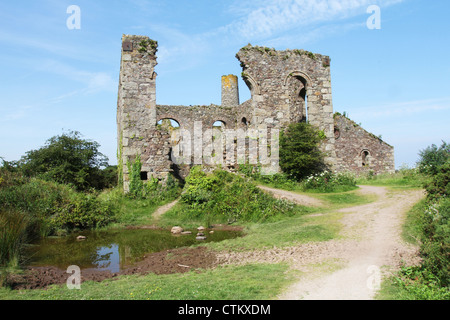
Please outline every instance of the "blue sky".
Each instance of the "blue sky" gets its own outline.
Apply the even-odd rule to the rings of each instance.
[[[419,151],[432,144],[440,144],[442,140],[450,142],[450,20],[450,0],[396,0],[285,0],[279,1],[219,0],[160,1],[145,0],[114,1],[48,0],[44,1],[2,1],[0,7],[0,156],[8,160],[17,160],[28,151],[43,146],[48,138],[68,130],[80,131],[85,138],[99,142],[103,153],[108,156],[111,164],[116,164],[116,108],[122,34],[146,35],[159,42],[157,76],[157,104],[220,104],[220,76],[230,73],[240,75],[241,69],[235,55],[239,49],[249,43],[280,49],[302,49],[330,56],[334,110],[347,113],[350,118],[395,147],[396,166],[415,165]],[[371,5],[378,5],[381,11],[381,29],[370,30],[365,23],[371,15],[366,9]],[[70,16],[66,10],[71,4],[80,7],[81,28],[70,30],[65,22]],[[240,79],[241,103],[251,97],[246,86]]]

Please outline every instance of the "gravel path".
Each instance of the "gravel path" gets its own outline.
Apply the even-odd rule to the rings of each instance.
[[[276,248],[242,253],[238,252],[223,253],[218,256],[221,263],[241,264],[258,262],[267,263],[288,262],[292,268],[301,271],[302,277],[277,298],[284,300],[310,299],[317,300],[366,300],[373,299],[383,276],[396,269],[403,263],[409,265],[418,264],[417,248],[402,241],[401,236],[401,228],[407,211],[424,196],[424,191],[418,190],[388,191],[385,187],[361,186],[360,192],[364,194],[376,194],[379,198],[373,203],[336,210],[345,214],[340,222],[343,226],[339,239],[323,242],[314,242],[286,248]],[[306,201],[302,195],[298,195],[298,201]],[[296,194],[291,192],[289,196],[296,198]]]

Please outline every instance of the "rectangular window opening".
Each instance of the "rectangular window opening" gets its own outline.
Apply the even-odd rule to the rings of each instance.
[[[147,181],[148,179],[148,172],[144,171],[143,170],[140,174],[140,177],[142,181]]]

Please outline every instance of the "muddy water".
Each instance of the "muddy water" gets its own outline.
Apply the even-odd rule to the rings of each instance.
[[[213,234],[207,234],[207,239],[202,241],[196,240],[196,230],[192,230],[192,235],[172,235],[169,230],[139,229],[122,229],[118,230],[80,232],[66,237],[49,237],[38,241],[28,248],[29,266],[53,266],[64,269],[71,265],[76,265],[82,269],[106,270],[113,272],[119,272],[144,258],[145,254],[214,241],[219,241],[242,236],[242,231],[214,230]],[[86,240],[80,241],[76,239],[80,235],[85,236]]]

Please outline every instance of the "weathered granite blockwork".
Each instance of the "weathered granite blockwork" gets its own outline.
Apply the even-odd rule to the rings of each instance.
[[[141,155],[142,167],[142,178],[145,179],[146,172],[153,173],[157,177],[162,179],[170,171],[171,163],[169,159],[170,142],[167,133],[156,128],[156,74],[154,70],[156,63],[157,42],[143,36],[136,36],[124,35],[122,39],[122,50],[119,82],[117,116],[118,140],[118,168],[120,176],[123,177],[124,191],[128,190],[129,175],[127,163],[134,161],[137,154]]]
[[[323,143],[322,148],[327,154],[326,161],[331,166],[335,166],[333,110],[332,103],[330,67],[330,57],[301,50],[292,50],[278,51],[270,48],[247,45],[240,50],[236,56],[241,63],[243,70],[242,75],[250,89],[252,95],[253,119],[254,125],[258,126],[262,124],[281,129],[291,123],[307,120],[325,133],[326,139]]]
[[[371,169],[377,172],[393,171],[394,165],[392,148],[364,130],[347,123],[347,119],[340,117],[333,119],[333,113],[330,68],[330,57],[301,50],[290,50],[278,51],[270,48],[248,45],[239,50],[236,56],[242,67],[242,77],[250,89],[251,99],[239,104],[239,93],[237,77],[233,75],[222,76],[222,105],[192,106],[180,106],[156,105],[156,88],[157,42],[145,36],[124,35],[122,41],[122,52],[119,84],[117,114],[119,171],[123,178],[125,192],[128,188],[128,175],[127,162],[132,162],[139,153],[143,163],[141,177],[145,179],[151,176],[162,179],[171,171],[183,178],[189,171],[190,165],[202,162],[204,155],[215,154],[219,159],[223,154],[226,159],[225,166],[232,170],[236,163],[230,162],[226,155],[234,154],[234,161],[245,152],[247,163],[261,159],[261,150],[255,142],[270,141],[273,132],[281,131],[290,123],[306,120],[324,132],[326,138],[321,147],[326,153],[326,161],[332,169],[341,171],[346,170],[361,172]],[[217,120],[223,124],[220,130],[228,133],[230,128],[237,132],[257,132],[257,138],[254,133],[247,135],[245,144],[229,136],[221,138],[235,141],[225,150],[212,150],[206,148],[211,137],[211,130]],[[179,165],[172,151],[180,147],[191,150],[190,164]],[[188,145],[179,145],[181,140],[170,133],[186,131],[191,139]],[[170,128],[168,118],[180,124],[178,129]],[[270,160],[270,167],[277,168],[277,162]],[[204,138],[200,144],[195,143],[199,137]],[[215,138],[217,129],[212,134]],[[259,134],[266,131],[266,136]]]
[[[395,171],[394,152],[394,148],[376,136],[368,132],[353,121],[337,113],[334,118],[335,124],[335,141],[337,168],[338,171],[350,171],[359,174],[368,172],[371,170],[376,174]]]

